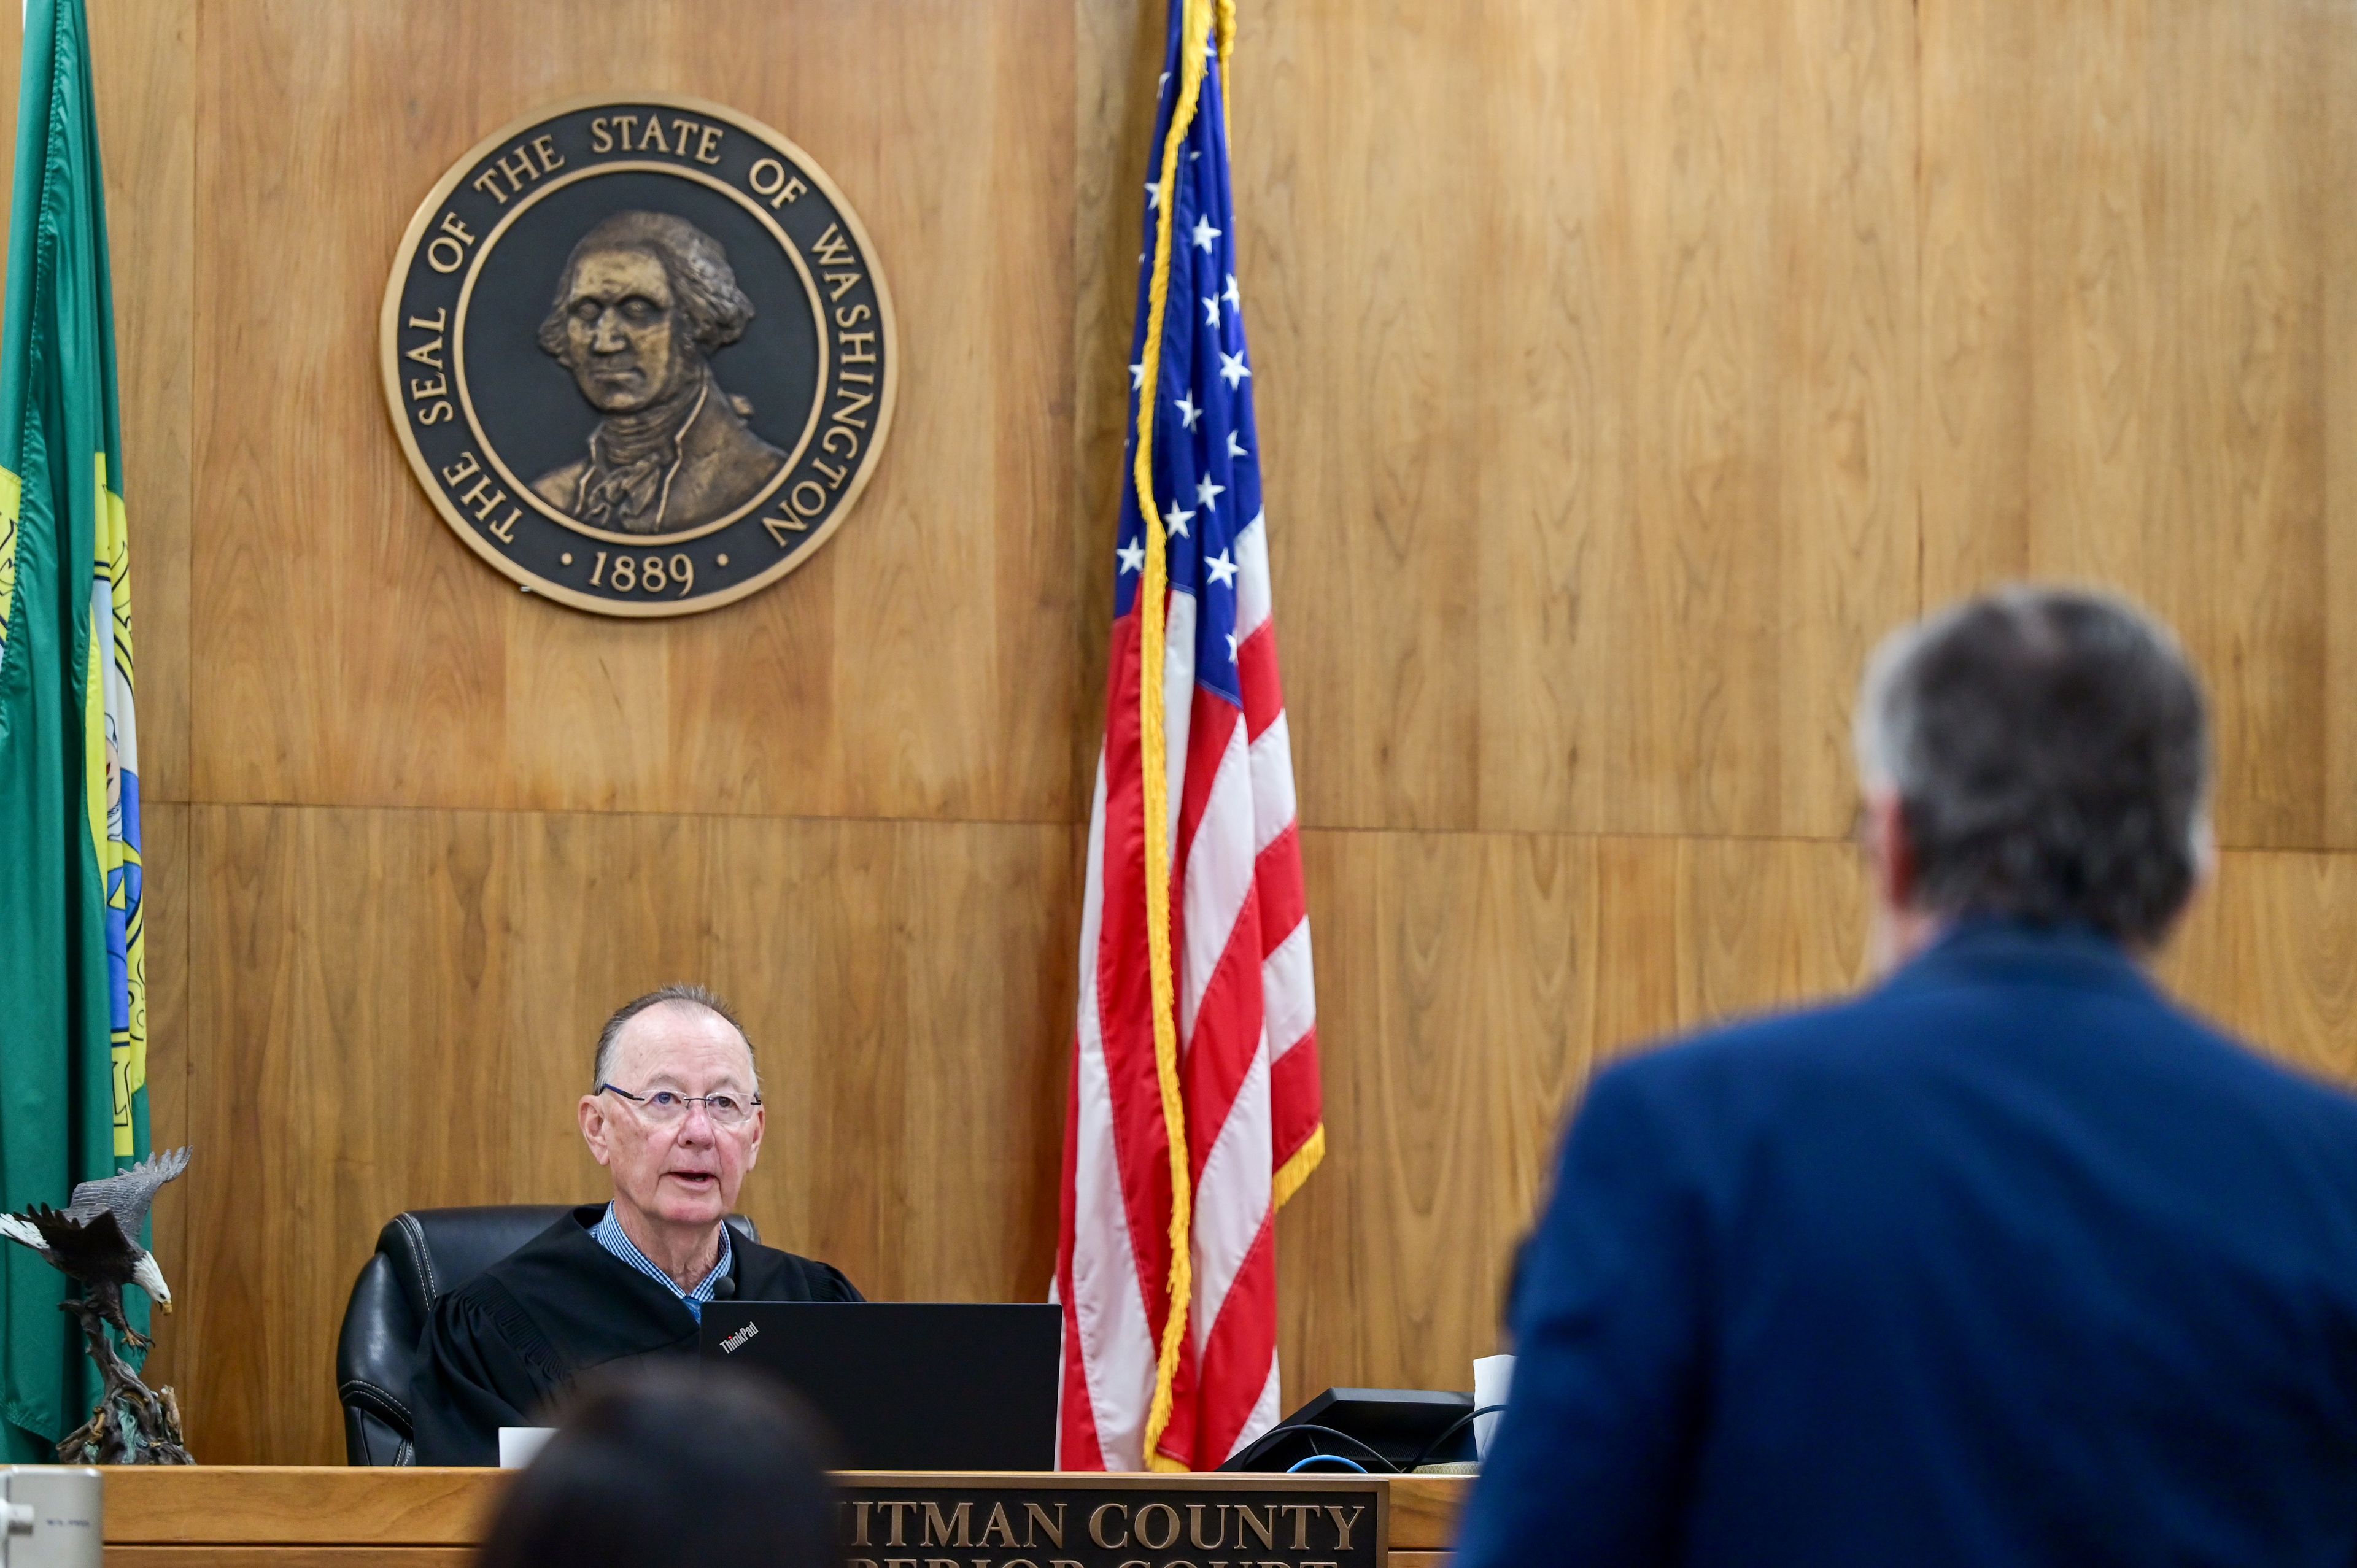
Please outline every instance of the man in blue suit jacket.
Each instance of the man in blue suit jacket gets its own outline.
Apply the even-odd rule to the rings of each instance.
[[[2278,1069],[2170,1005],[2141,970],[2205,869],[2208,745],[2200,688],[2169,636],[2114,599],[2023,588],[1973,602],[1893,639],[1869,671],[1858,719],[1882,983],[1846,1004],[1738,1026],[1615,1066],[1597,1076],[1566,1136],[1550,1203],[1524,1253],[1512,1305],[1515,1382],[1463,1528],[1458,1568],[1544,1564],[2357,1563],[2357,1101]]]

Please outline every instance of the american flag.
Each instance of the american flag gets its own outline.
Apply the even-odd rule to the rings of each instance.
[[[1275,1423],[1279,1413],[1275,1211],[1316,1165],[1323,1148],[1309,934],[1304,905],[1291,757],[1276,658],[1251,363],[1244,338],[1222,87],[1227,36],[1212,0],[1171,0],[1130,375],[1131,431],[1116,546],[1105,735],[1092,809],[1056,1292],[1066,1311],[1059,1460],[1063,1469],[1211,1469]],[[1150,916],[1168,910],[1167,941]]]

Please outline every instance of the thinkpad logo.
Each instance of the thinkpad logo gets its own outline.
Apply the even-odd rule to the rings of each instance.
[[[756,1325],[748,1323],[721,1341],[721,1348],[724,1352],[732,1354],[759,1331]]]

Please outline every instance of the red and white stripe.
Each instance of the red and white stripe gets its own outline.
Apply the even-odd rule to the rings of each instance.
[[[1312,1146],[1321,1128],[1309,935],[1304,907],[1291,759],[1274,639],[1265,519],[1257,517],[1235,539],[1240,706],[1194,680],[1195,601],[1184,592],[1169,595],[1165,682],[1173,890],[1172,947],[1191,1212],[1192,1284],[1169,1418],[1153,1455],[1166,1465],[1211,1469],[1272,1424],[1279,1414],[1274,1227],[1276,1175]],[[1060,1451],[1064,1468],[1142,1469],[1161,1337],[1169,1315],[1170,1151],[1155,1058],[1146,950],[1137,724],[1138,639],[1135,610],[1114,625],[1104,745],[1092,808],[1082,938],[1076,1045],[1068,1120],[1057,1296],[1069,1306]]]

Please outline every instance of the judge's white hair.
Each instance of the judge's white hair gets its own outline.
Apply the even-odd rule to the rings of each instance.
[[[698,1008],[717,1017],[728,1025],[744,1043],[754,1074],[753,1092],[759,1093],[759,1076],[757,1053],[740,1020],[730,1006],[715,992],[700,984],[678,983],[664,985],[626,1003],[608,1018],[599,1033],[593,1062],[593,1089],[608,1081],[617,1045],[625,1026],[640,1014],[661,1005],[678,1004]]]

